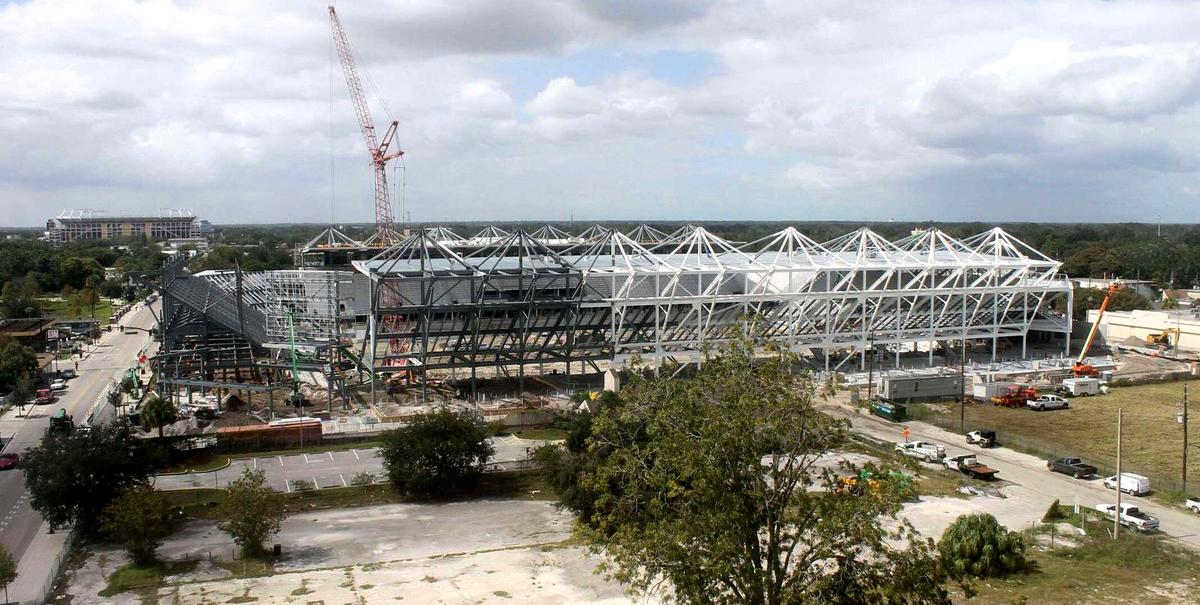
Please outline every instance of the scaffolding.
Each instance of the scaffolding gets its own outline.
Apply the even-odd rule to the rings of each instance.
[[[994,357],[1001,339],[1020,338],[1023,357],[1030,330],[1069,335],[1071,286],[1057,263],[997,227],[960,241],[937,229],[921,230],[894,243],[865,228],[820,244],[791,227],[749,244],[735,244],[691,224],[668,234],[640,227],[629,235],[602,227],[590,228],[580,242],[564,250],[521,230],[509,233],[490,227],[471,238],[472,251],[448,246],[421,229],[372,259],[352,263],[371,280],[371,314],[361,356],[373,370],[399,365],[422,370],[469,370],[473,386],[479,367],[525,377],[526,367],[564,364],[569,375],[573,364],[627,363],[635,356],[657,364],[666,359],[700,361],[708,349],[749,330],[805,354],[826,369],[837,369],[852,358],[864,364],[866,350],[886,346],[899,356],[901,348],[927,342],[932,365],[934,344],[949,348],[956,342],[990,340]],[[636,239],[657,240],[649,247]]]

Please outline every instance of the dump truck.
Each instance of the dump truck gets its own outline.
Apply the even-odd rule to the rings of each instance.
[[[956,470],[972,478],[990,480],[994,478],[999,471],[978,462],[977,457],[973,454],[965,454],[945,458],[943,463],[946,468],[952,470]]]

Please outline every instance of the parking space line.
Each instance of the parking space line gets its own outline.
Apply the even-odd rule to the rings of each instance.
[[[348,487],[348,484],[343,474],[339,474],[339,478],[340,478],[343,484],[343,487]]]
[[[317,475],[312,477],[314,488],[317,490],[321,489],[319,483],[317,479]]]
[[[283,465],[284,467],[284,462],[282,456],[277,456],[278,460],[282,467]]]
[[[357,449],[352,449],[351,451],[354,455],[356,459],[356,460],[360,460],[360,457],[358,452]]]
[[[307,455],[307,453],[303,453],[305,454],[302,454],[306,463],[310,463],[310,461]]]
[[[328,452],[327,452],[329,456],[331,462],[335,461],[334,460],[334,457],[332,451]]]

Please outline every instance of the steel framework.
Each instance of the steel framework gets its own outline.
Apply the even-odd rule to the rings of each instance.
[[[419,231],[372,259],[352,263],[372,281],[372,313],[363,355],[372,368],[402,364],[433,370],[482,368],[523,371],[533,364],[571,363],[627,362],[630,356],[700,360],[706,348],[728,340],[733,330],[751,330],[798,351],[807,351],[831,370],[831,360],[852,358],[842,353],[883,346],[898,353],[907,345],[989,339],[995,356],[999,339],[1017,336],[1024,343],[1030,330],[1070,334],[1070,315],[1050,309],[1055,298],[1070,302],[1071,284],[1052,260],[997,227],[961,241],[933,228],[893,242],[865,228],[821,244],[790,228],[739,247],[699,227],[687,226],[669,235],[641,230],[630,235],[663,242],[651,248],[620,232],[592,227],[582,243],[558,251],[524,231],[485,230],[472,239],[480,244],[471,254],[456,251],[425,230]],[[389,327],[382,317],[401,317]],[[384,343],[398,341],[406,346],[387,348]]]

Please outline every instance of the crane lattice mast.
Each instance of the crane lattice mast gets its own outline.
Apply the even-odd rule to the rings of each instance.
[[[387,247],[396,242],[396,234],[391,203],[387,186],[386,163],[404,154],[398,149],[389,153],[388,149],[393,142],[398,126],[398,121],[393,120],[384,135],[381,143],[377,139],[374,125],[347,37],[333,6],[328,6],[334,43],[341,63],[356,115],[370,155],[375,178],[375,203],[376,233],[375,244]]]

